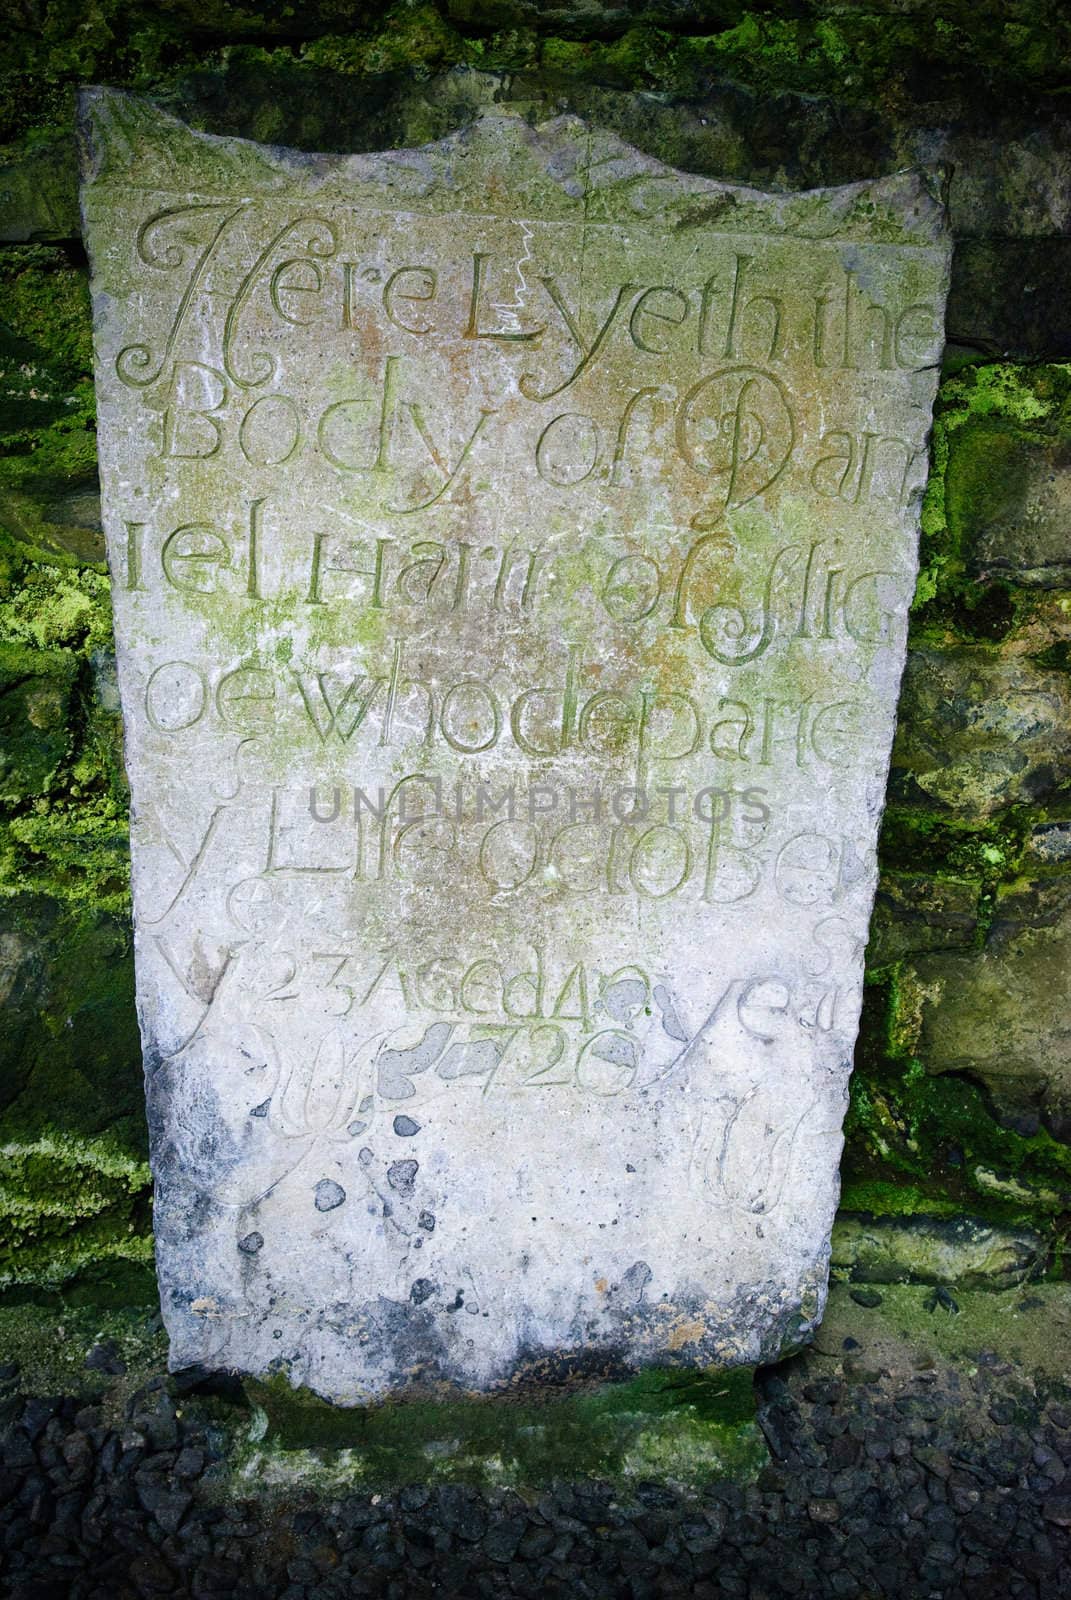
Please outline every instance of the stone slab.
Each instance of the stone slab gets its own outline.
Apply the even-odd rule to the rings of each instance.
[[[472,1392],[667,1363],[704,1367],[766,1359],[808,1337],[821,1315],[880,818],[902,664],[949,268],[943,209],[924,174],[799,195],[766,195],[675,172],[571,117],[540,126],[493,114],[437,145],[370,156],[310,156],[197,134],[143,102],[98,89],[82,97],[83,213],[92,266],[103,491],[130,778],[138,982],[156,1189],[156,1249],[173,1365],[278,1372],[342,1404],[439,1385]]]

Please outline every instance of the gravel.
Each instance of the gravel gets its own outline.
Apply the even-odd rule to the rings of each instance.
[[[389,1491],[263,1491],[244,1481],[239,1500],[228,1477],[229,1430],[214,1411],[160,1375],[135,1393],[118,1423],[84,1398],[16,1395],[10,1371],[0,1446],[0,1562],[12,1600],[127,1600],[223,1596],[239,1600],[407,1600],[411,1596],[538,1596],[545,1600],[653,1600],[679,1596],[752,1600],[893,1600],[1062,1600],[1071,1585],[1071,1404],[1064,1384],[1040,1389],[1020,1370],[982,1356],[977,1366],[893,1375],[846,1369],[830,1378],[806,1355],[758,1375],[759,1418],[771,1459],[751,1486],[721,1483],[688,1492],[663,1483],[560,1482],[526,1492],[417,1482]]]

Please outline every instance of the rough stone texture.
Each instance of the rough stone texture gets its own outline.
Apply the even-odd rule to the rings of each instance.
[[[1013,420],[999,414],[981,415],[957,430],[951,445],[946,473],[950,534],[968,550],[971,575],[981,579],[997,577],[1028,588],[1057,589],[1071,585],[1071,417],[1066,405],[1029,408],[1037,414]]]
[[[1035,239],[968,239],[957,249],[949,305],[949,336],[976,346],[989,354],[1029,361],[1044,358],[1066,360],[1071,354],[1071,317],[1068,313],[1066,286],[1071,268],[1071,238],[1059,237]]]
[[[1032,830],[1028,846],[1031,855],[1047,865],[1062,865],[1071,861],[1071,821],[1059,821],[1040,825]]]
[[[1001,354],[1020,353],[1024,340],[1048,354],[1069,329],[1060,319],[1058,263],[1071,231],[1071,120],[1056,100],[1031,119],[1020,106],[981,109],[971,89],[952,88],[937,100],[891,94],[879,105],[843,95],[844,81],[828,80],[825,95],[747,82],[726,58],[710,62],[719,75],[689,73],[686,57],[646,62],[662,79],[663,94],[643,93],[643,44],[618,59],[555,43],[545,54],[542,72],[534,61],[502,63],[486,72],[461,64],[431,76],[368,72],[361,101],[350,95],[354,66],[327,45],[298,63],[289,51],[252,60],[235,50],[228,58],[154,72],[169,107],[194,125],[309,149],[333,134],[337,146],[362,147],[400,125],[453,132],[477,111],[508,103],[542,121],[557,107],[629,134],[647,154],[671,148],[690,169],[743,181],[803,189],[924,163],[945,163],[949,170],[949,225],[962,250],[953,284],[950,323],[980,337],[979,304],[989,337]],[[71,137],[38,138],[0,165],[0,243],[69,238],[79,233],[75,148]],[[1033,304],[1011,306],[1000,298],[1017,281]],[[471,42],[461,53],[479,60]]]
[[[8,803],[45,792],[70,743],[68,724],[71,685],[76,667],[69,656],[61,652],[44,652],[0,644],[0,793]]]
[[[980,496],[977,510],[978,532],[975,558],[979,572],[1010,576],[1016,582],[1027,587],[1058,588],[1071,586],[1071,446],[1064,444],[1058,448],[1030,453],[1016,452],[1002,464],[1010,480],[1005,496],[993,501]]]
[[[1071,969],[1071,885],[1064,881],[1040,885],[1041,895],[1032,895],[1030,911],[1001,900],[986,949],[968,954],[937,955],[912,962],[911,980],[923,997],[918,1050],[932,1073],[967,1072],[985,1084],[1001,1114],[1030,1134],[1042,1123],[1064,1141],[1071,1130],[1071,1026],[1067,1012],[1067,976]]]
[[[969,948],[973,943],[978,923],[977,907],[979,886],[977,882],[936,879],[917,874],[883,873],[878,885],[868,944],[868,961],[877,968],[908,953],[928,950]]]
[[[482,1389],[594,1350],[632,1362],[745,1362],[806,1335],[820,1313],[882,797],[903,653],[948,264],[941,208],[919,176],[777,198],[684,176],[569,118],[542,127],[492,116],[437,146],[373,157],[307,157],[196,135],[139,102],[95,90],[85,100],[85,213],[94,277],[102,470],[131,786],[139,991],[157,1191],[154,1228],[173,1363],[271,1368],[345,1402],[439,1378]]]
[[[1028,1275],[1037,1276],[1044,1268],[1047,1252],[1042,1237],[1029,1228],[1003,1227],[972,1217],[887,1216],[875,1217],[844,1212],[839,1216],[832,1237],[832,1267],[837,1274],[857,1283],[917,1283],[998,1289],[1022,1282]]]
[[[998,654],[985,647],[964,647],[957,650],[912,650],[905,675],[903,702],[905,714],[900,723],[893,760],[893,792],[908,798],[923,797],[950,813],[969,818],[987,818],[1012,805],[1047,800],[1060,786],[1071,745],[1071,691],[1065,671],[1045,671],[1029,660]]]

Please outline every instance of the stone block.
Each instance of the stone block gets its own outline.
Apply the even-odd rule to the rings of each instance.
[[[973,1217],[942,1218],[923,1215],[871,1216],[865,1213],[840,1213],[833,1231],[832,1271],[854,1282],[946,1285],[997,1290],[1017,1285],[1043,1269],[1047,1251],[1044,1239],[1032,1229],[1001,1226]]]
[[[978,920],[978,900],[980,885],[975,881],[927,877],[919,874],[884,872],[879,881],[871,923],[867,956],[870,967],[877,967],[911,952],[969,948],[973,942]]]
[[[965,647],[950,650],[916,649],[909,653],[891,774],[892,792],[904,800],[926,800],[950,814],[966,818],[987,818],[1013,805],[1042,802],[1059,788],[1071,747],[1071,686],[1065,673],[1040,669],[1027,658],[1001,655],[986,647]]]
[[[984,1085],[1001,1119],[1028,1136],[1042,1125],[1063,1142],[1071,1138],[1071,1029],[1067,1009],[1067,979],[1071,964],[1071,884],[1063,884],[1062,893],[1032,894],[1029,905],[1008,898],[998,910],[988,946],[980,953],[932,955],[911,962],[911,980],[920,997],[917,1052],[930,1073],[966,1073]]]
[[[1071,237],[1045,237],[1022,239],[969,238],[957,243],[948,307],[948,339],[980,349],[991,355],[1026,361],[1064,360],[1071,356],[1071,312],[1067,286],[1071,278]]]
[[[69,716],[71,691],[79,663],[73,654],[57,651],[41,651],[0,641],[0,802],[11,805],[47,793],[59,766],[70,750]]]
[[[1001,577],[1023,586],[1050,589],[1071,586],[1071,438],[1054,440],[1033,435],[1000,419],[983,419],[953,433],[946,475],[949,527],[969,553],[969,569],[978,579]]]
[[[1028,842],[1028,852],[1036,860],[1047,865],[1063,865],[1071,862],[1071,819],[1042,823],[1032,829]]]
[[[46,147],[20,154],[0,167],[0,243],[19,243],[47,239],[74,239],[80,236],[77,184],[77,155],[72,135],[55,137]]]
[[[95,475],[87,475],[73,483],[57,480],[46,472],[29,485],[15,489],[0,482],[0,525],[33,550],[49,555],[70,556],[80,563],[101,563],[104,559],[104,541],[101,520],[99,487]]]
[[[904,650],[950,255],[941,203],[926,173],[786,197],[731,187],[673,170],[577,119],[489,115],[437,144],[374,155],[313,156],[200,135],[141,101],[93,90],[83,100],[84,206],[93,277],[102,479],[130,784],[138,983],[156,1186],[155,1237],[172,1363],[276,1374],[346,1405],[443,1385],[471,1393],[566,1383],[650,1365],[747,1366],[806,1340],[820,1316],[884,784]]]

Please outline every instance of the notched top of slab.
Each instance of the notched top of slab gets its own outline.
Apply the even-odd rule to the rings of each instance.
[[[373,154],[309,154],[198,132],[143,98],[100,87],[83,89],[78,99],[83,185],[112,183],[161,191],[243,192],[363,203],[368,206],[429,214],[477,213],[538,215],[541,220],[663,226],[674,231],[786,234],[803,238],[935,247],[947,245],[944,168],[936,166],[902,172],[874,181],[791,194],[769,194],[684,173],[638,151],[613,134],[566,114],[534,128],[518,115],[489,113],[450,137],[420,147]]]

